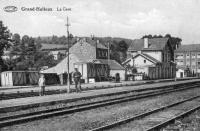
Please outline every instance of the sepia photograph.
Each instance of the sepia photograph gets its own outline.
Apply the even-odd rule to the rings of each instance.
[[[0,0],[0,131],[200,131],[200,0]]]

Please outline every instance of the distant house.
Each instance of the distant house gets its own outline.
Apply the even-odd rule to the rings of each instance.
[[[108,49],[101,43],[97,40],[94,40],[90,38],[86,39],[87,38],[83,38],[79,40],[69,49],[69,55],[64,59],[58,64],[56,66],[43,71],[41,72],[46,73],[55,73],[59,75],[62,82],[63,76],[67,71],[68,72],[67,66],[68,60],[68,56],[70,61],[69,64],[69,72],[71,73],[73,72],[75,67],[78,68],[82,75],[82,78],[86,83],[90,81],[90,79],[94,79],[96,81],[103,81],[108,80],[109,75],[113,76],[117,73],[119,73],[122,81],[123,80],[125,79],[125,69],[118,63],[114,60],[108,60]]]
[[[63,45],[59,44],[61,45],[55,44],[48,44],[42,43],[41,46],[42,44],[41,50],[44,51],[49,52],[49,54],[54,56],[54,60],[58,60],[64,58],[66,55],[67,45]]]
[[[200,74],[200,44],[192,44],[188,45],[182,45],[176,50],[175,51],[174,59],[177,65],[178,70],[179,69],[183,69],[186,73],[187,72],[184,76],[194,76],[198,74]]]
[[[171,45],[173,45],[172,44],[169,38],[153,38],[151,39],[145,38],[143,39],[138,39],[134,40],[128,49],[127,56],[128,54],[128,56],[127,60],[123,62],[124,67],[127,69],[127,74],[132,75],[139,75],[143,74],[143,77],[145,77],[149,79],[155,79],[174,78],[175,76],[175,71],[176,69],[173,60],[174,51]],[[133,73],[133,69],[135,70]]]
[[[182,78],[186,76],[185,73],[185,69],[181,68],[178,68],[176,72],[176,77],[178,78]]]

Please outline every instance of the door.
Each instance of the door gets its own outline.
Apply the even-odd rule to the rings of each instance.
[[[180,78],[183,78],[183,72],[180,72]]]

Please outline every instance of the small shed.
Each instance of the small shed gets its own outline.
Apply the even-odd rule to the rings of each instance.
[[[2,72],[1,75],[1,85],[4,86],[19,86],[34,85],[38,84],[39,74],[39,72],[35,71],[4,71],[6,72]]]
[[[114,76],[118,73],[120,77],[120,81],[121,79],[122,81],[125,80],[125,68],[117,62],[118,61],[113,60],[99,59],[99,60],[101,63],[109,65],[109,75],[112,77],[116,77]]]
[[[181,78],[185,77],[185,70],[181,68],[179,68],[176,72],[176,76],[177,78]]]
[[[85,81],[85,83],[88,83],[91,79],[97,81],[103,81],[107,80],[109,73],[109,68],[107,64],[98,63],[84,62],[78,62],[73,65],[78,68],[79,72],[80,71],[82,75],[82,79],[86,80]]]

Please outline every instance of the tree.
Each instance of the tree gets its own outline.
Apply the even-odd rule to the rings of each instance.
[[[153,39],[153,36],[149,34],[150,35],[144,35],[142,38],[142,39],[147,38],[151,39],[152,37]]]
[[[44,52],[38,51],[35,57],[35,63],[34,67],[38,69],[41,69],[41,67],[45,66],[52,67],[54,66],[59,62],[55,60],[54,59],[53,55],[49,55],[48,52]]]
[[[13,67],[13,69],[18,70],[28,70],[29,68],[33,68],[34,66],[35,60],[34,62],[36,52],[36,48],[37,49],[35,44],[34,39],[28,36],[27,35],[23,36],[21,40],[20,39],[19,35],[15,34],[13,38],[14,43],[15,43],[12,48],[12,53],[10,53],[14,55],[17,56],[13,58],[13,62],[15,63]]]
[[[11,57],[17,57],[18,56],[20,51],[22,50],[20,50],[21,42],[20,35],[18,34],[14,34],[12,38],[13,44],[12,46]]]
[[[111,59],[113,59],[120,63],[121,63],[126,59],[127,55],[126,53],[128,48],[128,44],[123,40],[122,40],[118,42],[114,40],[111,44],[110,46],[111,52]]]
[[[3,55],[5,50],[9,48],[11,44],[8,42],[11,42],[11,38],[10,37],[11,35],[7,27],[4,26],[2,21],[0,21],[0,71],[5,70],[6,70],[6,67],[4,62],[2,58]]]
[[[10,57],[4,60],[4,61],[7,67],[7,70],[13,70],[13,69],[15,66],[17,62],[17,59],[21,50],[20,47],[21,42],[20,35],[18,34],[14,34],[12,37],[12,45],[9,49],[10,51],[9,56]]]
[[[35,61],[33,60],[35,60],[36,50],[36,46],[33,38],[29,38],[27,47],[26,48],[27,63],[29,68],[33,68],[34,66]]]

